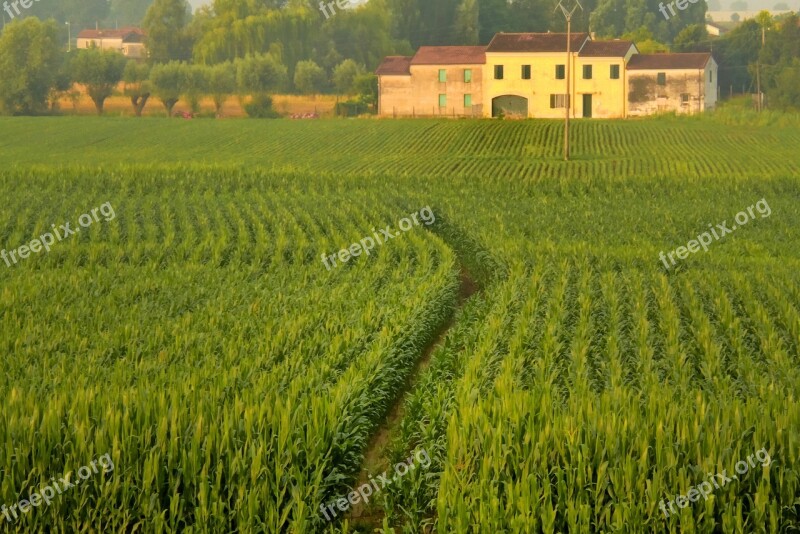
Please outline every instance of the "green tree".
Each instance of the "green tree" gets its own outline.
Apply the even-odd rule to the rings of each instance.
[[[121,53],[111,50],[102,50],[95,47],[84,50],[79,50],[71,62],[72,76],[75,81],[85,85],[88,94],[95,104],[98,115],[103,115],[104,102],[112,93],[117,84],[121,81],[127,60]]]
[[[186,64],[177,61],[173,61],[165,64],[158,64],[153,67],[150,74],[150,80],[154,93],[161,101],[165,108],[168,117],[172,117],[172,112],[175,105],[186,91],[188,78]]]
[[[124,85],[124,94],[129,97],[136,116],[141,117],[144,108],[151,94],[150,85],[148,79],[150,71],[150,67],[145,63],[130,60],[126,65],[122,78]]]
[[[336,66],[333,72],[333,82],[336,89],[339,94],[350,94],[353,90],[354,82],[356,77],[364,73],[363,67],[358,65],[353,59],[347,59]]]
[[[332,42],[336,50],[345,58],[353,59],[358,63],[366,65],[368,69],[373,69],[378,66],[385,56],[396,52],[398,43],[393,42],[390,36],[391,26],[390,16],[385,0],[370,0],[370,2],[352,10],[341,11],[326,21],[323,25],[321,38],[326,42]]]
[[[47,99],[52,90],[56,87],[64,60],[58,37],[58,30],[54,21],[42,22],[36,18],[32,17],[9,23],[0,37],[0,107],[5,114],[36,114],[47,110]]]
[[[269,53],[274,46],[279,45],[282,50],[281,60],[287,65],[294,66],[298,61],[309,58],[315,45],[323,36],[320,30],[322,24],[320,11],[305,5],[288,5],[282,9],[271,9],[261,1],[216,1],[213,10],[200,10],[191,26],[197,40],[194,49],[195,61],[213,64],[257,54]],[[338,12],[331,20],[335,20],[348,14],[350,10]]]
[[[221,113],[223,106],[228,97],[236,92],[237,85],[236,80],[236,68],[232,62],[225,62],[213,66],[209,68],[209,92],[214,102],[216,114],[219,117]]]
[[[95,28],[96,23],[107,20],[109,15],[109,5],[108,0],[36,0],[30,8],[22,10],[21,16],[34,16],[42,20],[53,18],[58,22],[59,27],[63,26],[63,22],[70,21],[73,33],[86,28]],[[66,44],[66,33],[64,33],[64,41]]]
[[[192,58],[192,42],[191,35],[187,27],[189,22],[191,9],[186,0],[155,0],[152,6],[148,9],[143,22],[143,27],[147,33],[146,42],[151,61],[158,63],[164,63],[172,60],[187,61]]]
[[[64,54],[64,60],[60,62],[60,66],[54,77],[54,82],[49,94],[50,110],[54,112],[59,109],[59,101],[62,96],[67,95],[75,102],[75,99],[72,98],[75,93],[79,96],[79,92],[73,91],[73,80],[71,70],[69,66],[71,62],[70,54]]]
[[[800,59],[795,58],[790,65],[783,68],[775,77],[775,81],[774,86],[769,93],[771,105],[780,109],[787,110],[800,111]]]
[[[794,74],[795,63],[800,57],[800,18],[795,14],[790,14],[776,24],[771,17],[761,17],[760,13],[756,19],[765,31],[765,44],[761,49],[758,56],[761,72],[762,86],[772,102],[778,107],[794,109],[793,91],[785,85],[790,81],[795,79]],[[755,75],[757,67],[751,64],[750,69],[751,76]]]
[[[551,3],[540,0],[517,0],[510,3],[508,8],[509,18],[505,31],[510,32],[545,32],[552,29],[555,21],[564,24],[564,19],[560,12],[556,14],[552,8],[556,7]],[[586,29],[588,18],[588,11],[576,10],[572,20],[572,31],[581,31]],[[584,10],[590,10],[594,8],[594,0],[581,0]],[[591,7],[588,2],[592,2]],[[564,26],[563,31],[567,31]]]
[[[421,18],[418,0],[388,0],[387,3],[391,19],[391,34],[393,38],[400,40],[406,40],[412,47],[417,47],[425,37],[419,31],[421,24]]]
[[[479,13],[478,0],[462,0],[457,8],[455,21],[456,25],[456,32],[455,36],[457,44],[466,45],[475,45],[479,44],[480,32]]]
[[[705,1],[700,1],[693,3],[687,1],[685,10],[681,10],[673,5],[670,12],[670,0],[599,0],[597,7],[590,16],[592,30],[596,32],[598,36],[609,38],[615,38],[625,33],[636,32],[642,28],[650,34],[653,41],[661,43],[670,43],[687,24],[704,24],[707,7]]]
[[[710,37],[704,24],[693,24],[688,26],[678,34],[673,42],[673,50],[676,52],[708,52],[710,49]]]
[[[666,45],[655,40],[649,30],[645,27],[641,27],[635,31],[629,33],[623,34],[622,39],[630,40],[635,43],[640,53],[647,54],[662,52],[669,52],[669,49]]]
[[[714,53],[719,65],[719,85],[724,91],[730,88],[739,91],[752,87],[753,83],[747,66],[756,62],[761,45],[761,34],[758,23],[751,19],[744,22],[720,39],[714,42]]]
[[[200,111],[200,101],[201,97],[209,93],[210,83],[210,67],[199,64],[186,66],[186,84],[184,88],[184,93],[189,103],[192,112],[197,113]]]
[[[359,96],[359,101],[364,104],[370,106],[374,109],[376,108],[378,100],[378,80],[377,76],[371,73],[358,75],[354,81],[354,90]]]
[[[235,61],[237,72],[237,84],[241,93],[268,93],[284,89],[288,81],[288,73],[287,68],[270,54],[257,54]]]
[[[328,80],[325,71],[312,60],[299,61],[295,67],[294,84],[296,89],[302,94],[312,94],[322,92]]]
[[[153,0],[110,0],[110,19],[121,26],[140,26],[150,5],[152,4]]]

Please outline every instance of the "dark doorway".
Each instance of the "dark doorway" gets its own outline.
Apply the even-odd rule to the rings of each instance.
[[[592,118],[592,94],[583,94],[583,118]]]
[[[528,118],[528,99],[523,97],[512,95],[504,95],[492,99],[492,117],[498,117],[502,111],[504,116],[519,116],[523,118]]]

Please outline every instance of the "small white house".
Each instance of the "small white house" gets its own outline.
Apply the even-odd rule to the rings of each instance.
[[[138,28],[130,27],[131,28],[113,29],[82,30],[77,37],[77,48],[82,49],[86,49],[95,46],[102,49],[108,49],[115,50],[132,59],[143,59],[147,56],[144,41],[145,36],[144,31]]]

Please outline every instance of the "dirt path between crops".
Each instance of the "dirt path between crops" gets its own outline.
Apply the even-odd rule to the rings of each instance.
[[[425,348],[420,358],[407,379],[404,387],[398,395],[389,411],[385,421],[373,436],[368,444],[358,481],[354,487],[360,486],[368,482],[368,475],[376,475],[388,470],[390,465],[387,457],[386,450],[396,429],[404,417],[404,408],[407,397],[413,391],[421,372],[429,367],[434,350],[442,344],[448,332],[453,325],[458,311],[471,296],[481,289],[473,278],[462,266],[459,274],[460,282],[457,304],[451,316],[439,329],[433,339]],[[347,516],[350,520],[353,527],[369,528],[369,532],[381,526],[384,518],[383,510],[377,509],[366,511],[363,503],[359,502],[351,508],[350,512]]]

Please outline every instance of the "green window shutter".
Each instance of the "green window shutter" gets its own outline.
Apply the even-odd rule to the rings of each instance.
[[[556,65],[556,70],[555,75],[556,79],[565,79],[565,65]]]
[[[610,78],[613,79],[619,79],[620,75],[619,77],[620,72],[619,65],[611,65],[610,68]]]
[[[657,73],[657,84],[662,86],[666,85],[666,73],[662,72],[658,72],[660,73]]]
[[[504,79],[504,69],[503,65],[495,65],[494,70],[494,78],[500,80]]]
[[[470,69],[465,69],[464,72],[464,82],[467,83],[471,83],[472,79],[472,70]]]
[[[465,94],[464,97],[464,107],[467,108],[472,106],[472,95],[470,94]]]
[[[531,79],[531,66],[529,65],[523,65],[522,68],[522,73],[521,75],[522,79],[528,80]]]
[[[584,65],[583,68],[583,78],[586,79],[592,79],[592,65]]]
[[[447,103],[446,100],[446,94],[439,94],[439,107],[446,107]]]
[[[439,82],[446,82],[446,70],[444,69],[439,69]]]

